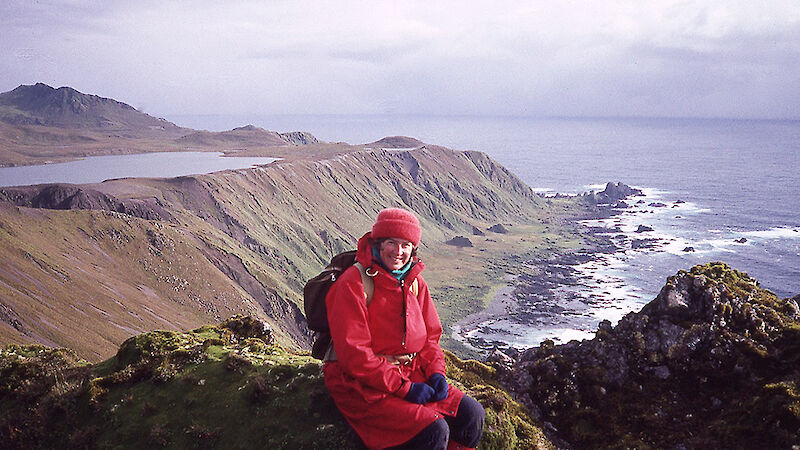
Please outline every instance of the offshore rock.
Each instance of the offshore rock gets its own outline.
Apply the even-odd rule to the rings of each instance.
[[[800,443],[800,326],[796,299],[780,300],[772,293],[759,287],[756,281],[722,263],[710,263],[672,276],[656,298],[639,312],[626,315],[615,328],[607,320],[600,324],[595,339],[556,346],[550,341],[524,352],[511,369],[503,372],[501,382],[532,410],[541,413],[542,420],[552,423],[566,441],[579,448],[792,448]]]
[[[642,191],[631,187],[621,182],[608,182],[604,190],[598,193],[591,192],[584,195],[592,202],[598,204],[613,204],[630,196],[639,196],[643,195]]]

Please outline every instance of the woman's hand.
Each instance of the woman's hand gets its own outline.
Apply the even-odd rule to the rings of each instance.
[[[435,391],[432,387],[427,384],[423,383],[413,382],[409,391],[404,398],[407,401],[418,404],[423,404],[427,402],[435,395]]]
[[[448,397],[448,393],[449,387],[447,382],[445,376],[439,373],[434,373],[428,380],[426,384],[432,388],[436,392],[429,401],[439,401],[443,400]]]

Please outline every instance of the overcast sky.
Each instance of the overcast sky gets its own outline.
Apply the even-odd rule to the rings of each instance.
[[[153,115],[200,114],[439,114],[540,116],[630,116],[800,118],[800,1],[499,1],[477,2],[453,1],[157,1],[3,0],[0,4],[0,92],[37,81],[120,100]]]

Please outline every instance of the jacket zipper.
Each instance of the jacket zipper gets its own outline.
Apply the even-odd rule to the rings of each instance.
[[[398,280],[401,288],[402,302],[402,313],[401,313],[403,320],[403,336],[401,344],[404,350],[406,346],[407,328],[407,321],[406,300],[406,296],[405,285],[404,280]]]

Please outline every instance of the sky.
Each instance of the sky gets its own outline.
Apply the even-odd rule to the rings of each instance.
[[[404,114],[555,117],[699,117],[800,119],[800,2],[796,0],[596,1],[232,1],[3,0],[0,4],[0,92],[38,82],[120,100],[154,116],[218,114]]]

